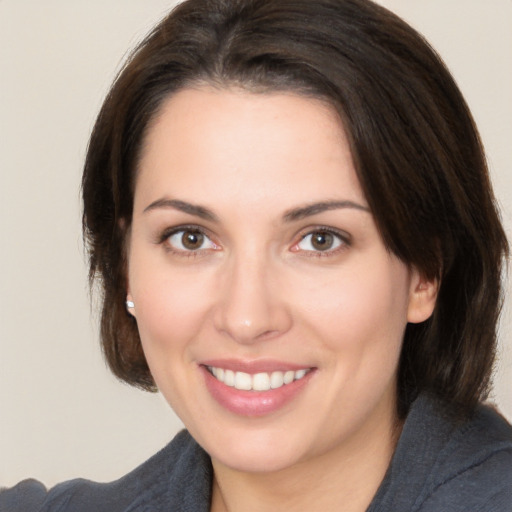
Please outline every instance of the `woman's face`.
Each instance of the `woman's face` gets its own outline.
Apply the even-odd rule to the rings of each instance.
[[[332,110],[319,101],[290,94],[253,94],[237,90],[216,90],[205,87],[180,91],[168,100],[148,131],[136,184],[133,220],[129,241],[129,292],[147,360],[157,385],[196,440],[208,451],[214,461],[244,471],[273,471],[334,452],[352,454],[356,447],[389,434],[395,418],[396,372],[406,322],[428,318],[434,302],[425,298],[428,285],[384,247],[355,173],[345,134]]]

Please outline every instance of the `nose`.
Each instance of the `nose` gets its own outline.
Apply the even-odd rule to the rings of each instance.
[[[269,339],[275,339],[290,329],[292,323],[292,319],[285,296],[285,290],[279,278],[277,270],[262,258],[244,258],[242,255],[224,269],[221,279],[219,294],[214,317],[214,323],[217,331],[228,336],[238,343],[243,344],[250,344]]]

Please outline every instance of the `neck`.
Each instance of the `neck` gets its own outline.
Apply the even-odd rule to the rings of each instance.
[[[228,512],[253,511],[262,512],[280,510],[291,512],[309,510],[320,510],[328,512],[342,509],[346,512],[362,512],[367,509],[386,473],[401,431],[401,425],[394,415],[383,429],[380,424],[379,432],[366,428],[360,429],[349,441],[327,452],[297,463],[282,470],[270,473],[262,472],[254,473],[237,471],[213,459],[214,477],[211,512]]]

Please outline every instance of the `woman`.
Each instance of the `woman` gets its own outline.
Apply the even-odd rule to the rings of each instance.
[[[158,387],[187,427],[163,451],[119,481],[106,485],[74,480],[45,493],[36,483],[24,483],[5,494],[4,502],[28,510],[354,510],[511,510],[512,436],[510,427],[498,414],[480,404],[488,391],[500,297],[501,267],[508,247],[494,204],[478,134],[463,98],[440,60],[410,27],[381,7],[367,1],[188,0],[172,12],[140,46],[117,79],[101,111],[91,138],[83,177],[84,229],[90,248],[90,275],[103,285],[102,342],[108,362],[115,375],[146,390]]]

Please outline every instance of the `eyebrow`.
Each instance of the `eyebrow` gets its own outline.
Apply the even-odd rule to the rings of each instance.
[[[283,215],[283,219],[287,222],[292,222],[327,211],[331,210],[348,208],[355,209],[370,213],[370,209],[366,206],[347,200],[334,200],[330,201],[325,201],[313,203],[305,206],[296,208],[289,210]]]
[[[305,206],[291,209],[285,212],[282,219],[286,222],[292,222],[327,211],[331,210],[348,208],[355,209],[366,212],[370,212],[369,208],[360,204],[347,200],[332,200],[313,203]],[[218,217],[210,210],[202,206],[175,199],[162,198],[153,202],[144,209],[143,213],[158,209],[174,209],[213,222],[218,222]]]
[[[153,202],[144,209],[143,213],[158,209],[174,209],[209,221],[218,222],[218,217],[210,210],[202,206],[192,204],[184,201],[174,199],[162,198]]]

